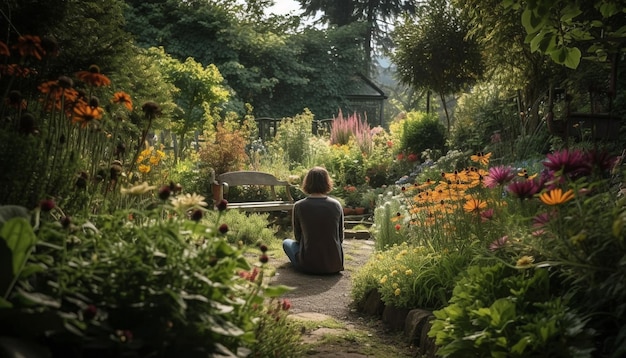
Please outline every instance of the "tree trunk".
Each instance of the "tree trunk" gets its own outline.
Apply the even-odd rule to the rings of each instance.
[[[447,128],[449,134],[451,130],[451,124],[447,106],[445,99],[445,95],[442,93],[444,92],[440,92],[440,96],[444,110],[446,118]]]

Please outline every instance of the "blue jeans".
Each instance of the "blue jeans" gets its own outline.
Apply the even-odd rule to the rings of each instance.
[[[283,249],[286,254],[294,267],[298,267],[297,253],[299,252],[300,248],[300,243],[292,239],[284,239],[283,242]]]

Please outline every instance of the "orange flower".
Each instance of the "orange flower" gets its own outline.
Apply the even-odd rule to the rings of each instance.
[[[74,115],[72,121],[76,123],[81,123],[82,128],[88,125],[93,122],[92,121],[101,119],[104,111],[101,107],[93,107],[83,102],[78,102],[74,109]]]
[[[18,38],[18,42],[14,46],[22,57],[31,56],[41,60],[42,56],[45,52],[41,45],[41,40],[38,36],[24,35]]]
[[[493,153],[484,153],[480,152],[475,155],[470,156],[470,159],[475,162],[477,162],[485,166],[489,164],[489,160],[492,154]]]
[[[484,201],[479,199],[469,198],[466,202],[463,207],[466,212],[471,212],[480,213],[481,210],[486,208],[488,204]]]
[[[115,93],[113,98],[111,100],[112,103],[118,103],[122,104],[130,111],[132,111],[133,107],[132,101],[130,95],[122,91],[120,91]]]
[[[110,79],[104,75],[100,73],[100,68],[96,65],[91,65],[87,71],[81,71],[76,74],[77,78],[84,82],[96,87],[107,86],[111,84]]]
[[[4,42],[0,41],[0,56],[6,56],[6,57],[10,56],[10,51],[8,47]]]
[[[564,203],[574,198],[574,193],[572,189],[568,190],[564,194],[560,188],[558,188],[542,193],[540,196],[541,201],[547,205],[559,205]]]

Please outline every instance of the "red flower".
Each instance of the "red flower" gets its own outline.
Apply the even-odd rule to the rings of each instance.
[[[54,201],[46,199],[47,200],[44,200],[40,201],[39,206],[41,210],[41,211],[48,212],[55,208],[56,205]]]
[[[419,158],[417,154],[411,153],[410,153],[407,158],[408,161],[410,162],[414,162],[418,160]]]
[[[227,209],[228,203],[228,201],[224,199],[222,199],[216,206],[219,211],[223,211]]]
[[[224,223],[219,226],[218,231],[222,234],[226,234],[229,230],[229,229],[228,225]]]
[[[269,257],[265,254],[262,254],[259,259],[261,263],[265,264],[266,263],[269,261]]]
[[[395,230],[398,231],[401,229],[401,225],[400,224],[396,224],[395,226]]]

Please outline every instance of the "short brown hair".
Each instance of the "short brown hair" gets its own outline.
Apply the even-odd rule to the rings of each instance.
[[[307,194],[328,194],[333,188],[333,183],[331,178],[327,170],[322,167],[317,166],[310,169],[306,175],[303,181],[302,186],[302,190]]]

